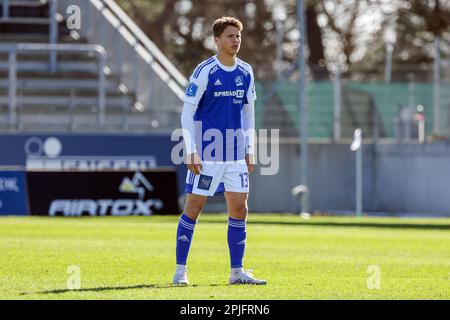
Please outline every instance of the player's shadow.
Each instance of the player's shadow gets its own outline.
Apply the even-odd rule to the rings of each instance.
[[[149,284],[148,285],[142,284],[144,285],[124,286],[98,287],[94,288],[67,289],[61,289],[35,292],[35,294],[61,294],[73,292],[93,292],[114,291],[126,290],[141,289],[157,289],[180,288],[184,288],[187,286],[177,286],[170,284],[163,285]],[[209,285],[210,287],[226,286],[221,284],[213,284]],[[186,287],[198,287],[198,285],[193,284]],[[22,293],[19,295],[26,295],[31,293]]]
[[[166,288],[170,288],[174,286],[170,285],[171,284],[163,285],[148,284],[148,285],[142,284],[144,285],[125,286],[121,286],[99,287],[91,288],[69,289],[62,289],[43,291],[37,292],[37,294],[60,294],[72,292],[92,292],[113,291],[125,290],[140,289],[151,289]]]

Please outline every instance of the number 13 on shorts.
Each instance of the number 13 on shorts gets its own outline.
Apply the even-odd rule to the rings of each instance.
[[[244,172],[246,173],[243,173],[239,174],[239,175],[241,179],[241,187],[243,188],[247,188],[248,186],[248,173]]]

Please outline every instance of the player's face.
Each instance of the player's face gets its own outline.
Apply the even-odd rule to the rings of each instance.
[[[241,34],[238,28],[233,26],[228,26],[224,31],[220,37],[215,37],[215,42],[217,46],[219,51],[229,55],[236,55],[240,49],[241,39]]]

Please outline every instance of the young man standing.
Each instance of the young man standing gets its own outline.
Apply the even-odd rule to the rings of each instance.
[[[176,258],[176,269],[173,281],[174,285],[188,285],[186,262],[196,223],[208,196],[212,196],[217,192],[225,191],[225,197],[229,214],[228,239],[231,267],[229,284],[266,284],[266,280],[259,280],[243,269],[243,260],[246,238],[247,200],[249,187],[248,174],[253,171],[254,137],[254,103],[256,96],[252,67],[236,57],[240,48],[242,23],[233,17],[222,17],[214,22],[212,29],[218,54],[199,64],[193,73],[186,91],[181,119],[186,150],[188,171],[186,181],[187,200],[184,212],[180,217],[177,233]]]

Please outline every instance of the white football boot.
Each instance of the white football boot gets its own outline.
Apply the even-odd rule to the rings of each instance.
[[[189,284],[189,282],[187,274],[187,268],[185,268],[177,266],[177,269],[173,278],[173,285],[184,286],[190,285]]]
[[[173,280],[173,285],[185,286],[189,285],[189,281],[188,279],[187,272],[183,272],[185,273],[175,273]]]
[[[241,268],[241,270],[237,271],[232,271],[230,275],[229,282],[230,285],[248,284],[259,285],[266,285],[268,281],[261,279],[257,279],[251,274],[251,270],[245,270]]]

